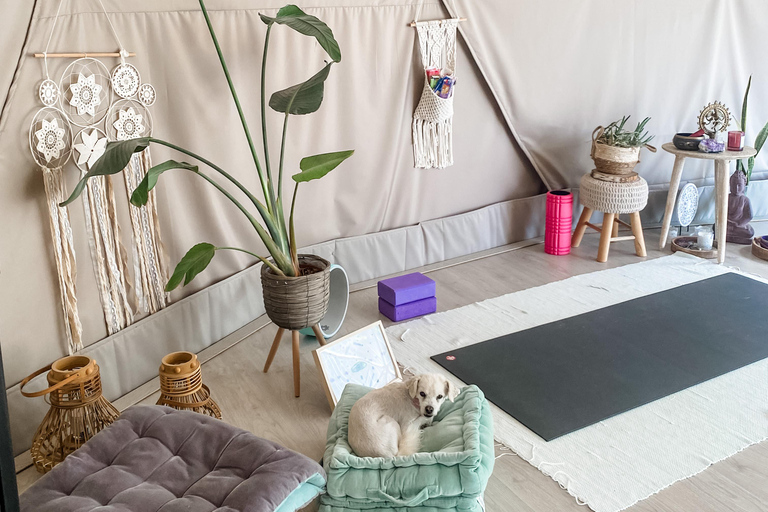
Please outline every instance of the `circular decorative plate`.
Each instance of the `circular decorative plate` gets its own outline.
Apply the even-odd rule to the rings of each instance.
[[[138,93],[138,98],[140,102],[146,106],[150,106],[154,104],[156,99],[156,92],[154,88],[151,84],[147,83],[143,83],[140,87]]]
[[[64,71],[59,86],[60,95],[59,104],[72,123],[80,127],[86,127],[98,124],[106,115],[112,99],[109,71],[101,61],[89,57],[75,60]]]
[[[699,196],[697,187],[692,183],[687,183],[682,189],[679,194],[676,208],[679,224],[685,227],[689,226],[693,220],[697,212]]]
[[[39,97],[41,101],[45,106],[50,107],[54,106],[57,102],[60,96],[58,85],[52,80],[48,78],[44,80],[41,84],[39,88]]]
[[[64,166],[71,156],[72,140],[71,126],[65,114],[58,109],[50,107],[44,107],[36,113],[30,126],[29,137],[30,148],[35,161],[42,167],[53,169]]]
[[[111,78],[113,89],[117,95],[123,98],[132,98],[138,91],[141,82],[138,70],[131,64],[124,63],[117,66],[113,71]]]
[[[126,140],[135,138],[151,136],[152,130],[152,119],[148,109],[144,105],[133,99],[123,99],[115,102],[112,106],[106,119],[106,132],[109,140]]]

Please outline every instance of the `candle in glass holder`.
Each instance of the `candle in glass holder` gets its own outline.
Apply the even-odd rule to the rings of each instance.
[[[744,132],[740,131],[728,131],[728,140],[727,149],[730,151],[742,151],[744,148]]]
[[[703,250],[711,250],[713,246],[714,238],[714,233],[710,227],[702,227],[697,230],[697,240],[696,245],[698,249]]]

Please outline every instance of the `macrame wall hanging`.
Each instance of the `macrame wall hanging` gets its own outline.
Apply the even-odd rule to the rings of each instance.
[[[456,83],[456,36],[458,23],[464,19],[456,18],[428,21],[418,21],[424,0],[420,0],[414,21],[410,25],[416,28],[424,75],[424,84],[419,102],[413,116],[412,130],[414,158],[414,166],[418,168],[444,168],[453,164],[452,135],[454,90]]]
[[[90,169],[104,152],[108,140],[120,140],[151,135],[151,119],[146,107],[154,103],[156,95],[153,86],[141,82],[138,70],[124,60],[131,55],[123,47],[102,2],[98,0],[120,49],[119,53],[48,53],[63,1],[60,1],[44,53],[34,55],[44,59],[45,78],[39,87],[38,96],[45,107],[34,117],[30,133],[30,145],[36,161],[44,170],[59,281],[68,326],[67,333],[70,354],[82,347],[75,290],[75,258],[67,209],[57,207],[67,196],[62,177],[62,169],[72,155],[81,177]],[[91,255],[108,332],[112,334],[132,323],[134,317],[128,273],[127,253],[120,240],[120,229],[117,218],[115,196],[110,176],[90,178],[82,196]],[[135,290],[141,310],[152,313],[168,305],[168,296],[164,290],[168,269],[160,237],[155,200],[152,194],[146,207],[139,208],[129,205],[131,215]],[[136,154],[124,175],[129,196],[151,165],[148,150],[140,154]],[[64,72],[58,84],[49,78],[48,58],[76,58]],[[117,57],[121,60],[112,73],[96,57]],[[73,124],[79,131],[72,136]],[[122,99],[113,102],[115,94]]]

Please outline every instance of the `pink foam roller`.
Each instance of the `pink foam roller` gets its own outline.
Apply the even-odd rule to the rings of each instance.
[[[556,190],[547,192],[545,235],[545,252],[549,254],[558,255],[570,254],[572,219],[573,196],[571,192],[563,190]]]

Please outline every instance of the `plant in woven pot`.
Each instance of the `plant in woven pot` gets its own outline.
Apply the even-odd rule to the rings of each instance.
[[[640,160],[640,150],[644,147],[655,153],[656,148],[648,144],[654,138],[644,129],[650,118],[646,118],[638,124],[633,131],[627,131],[624,127],[630,116],[625,116],[620,120],[610,123],[607,127],[599,126],[593,131],[591,156],[595,163],[596,170],[605,174],[624,175],[633,173],[635,167]]]
[[[261,65],[261,133],[263,141],[263,166],[253,141],[237,94],[203,0],[199,0],[200,5],[238,113],[261,186],[261,198],[257,197],[229,173],[209,160],[191,151],[161,139],[146,137],[108,143],[105,152],[78,183],[69,198],[60,205],[69,204],[81,194],[87,180],[95,176],[116,174],[126,168],[133,154],[143,151],[151,144],[163,145],[197,160],[215,172],[213,176],[203,173],[197,164],[172,159],[151,167],[131,195],[131,203],[139,208],[145,205],[160,177],[166,170],[177,169],[188,171],[208,182],[232,202],[244,215],[269,253],[267,257],[243,248],[217,246],[210,243],[200,243],[191,248],[179,262],[166,286],[167,292],[182,284],[187,284],[206,268],[218,251],[231,250],[247,253],[263,262],[262,277],[266,310],[269,316],[280,328],[279,336],[285,328],[294,331],[308,327],[317,327],[318,340],[324,340],[316,323],[323,317],[328,306],[330,263],[316,256],[297,254],[294,225],[294,213],[299,183],[320,179],[353,154],[352,150],[321,154],[303,158],[299,165],[301,171],[291,176],[295,183],[287,224],[285,215],[282,183],[288,121],[291,115],[304,115],[318,111],[323,100],[324,86],[333,64],[340,62],[341,52],[330,28],[316,17],[305,13],[294,5],[284,6],[273,18],[260,13],[260,17],[267,27]],[[265,82],[270,33],[278,25],[290,28],[301,34],[314,38],[331,59],[320,70],[304,82],[273,93],[268,102],[270,108],[284,116],[281,147],[275,175],[270,155],[266,122],[266,97]],[[223,186],[222,182],[231,184],[237,189],[241,200]]]

